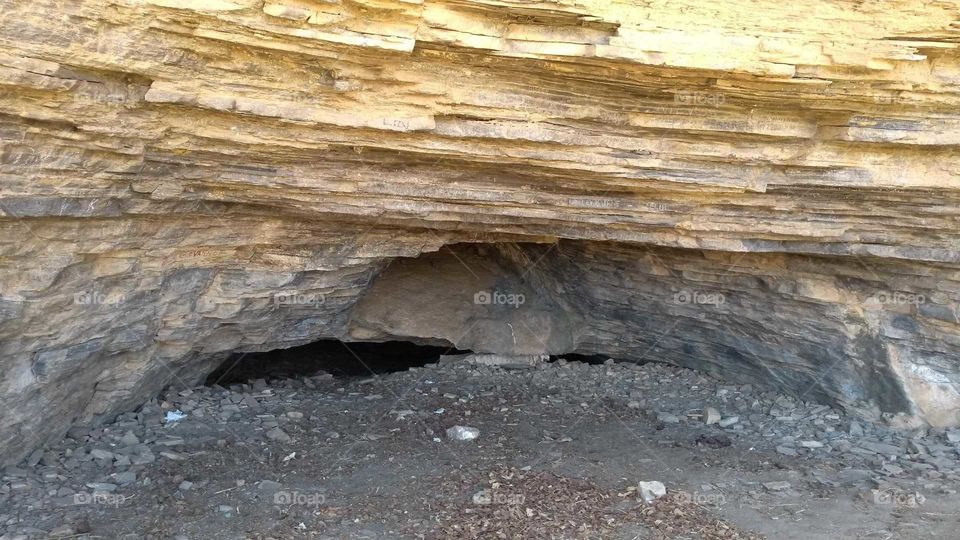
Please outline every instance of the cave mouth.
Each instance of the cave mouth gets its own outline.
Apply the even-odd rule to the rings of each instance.
[[[441,356],[466,354],[472,351],[458,349],[452,346],[428,345],[396,340],[381,342],[346,342],[330,338],[295,347],[259,352],[233,354],[208,375],[204,382],[205,386],[242,384],[259,379],[278,379],[313,376],[322,373],[328,373],[336,377],[367,377],[371,375],[398,372],[439,362]],[[559,359],[590,364],[602,364],[610,358],[604,355],[569,354],[551,355],[548,361],[553,362]]]
[[[216,369],[208,375],[205,381],[205,386],[241,384],[258,379],[276,379],[316,375],[322,372],[331,374],[335,377],[365,377],[376,374],[396,372],[437,362],[442,355],[453,355],[471,352],[448,346],[422,345],[407,341],[363,342],[347,342],[332,339],[322,340],[296,347],[251,353],[237,353],[230,356]]]

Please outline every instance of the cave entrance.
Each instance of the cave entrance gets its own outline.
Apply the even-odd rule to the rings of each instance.
[[[275,379],[315,375],[321,372],[329,373],[336,377],[365,377],[375,374],[395,372],[438,362],[442,355],[462,354],[466,352],[447,346],[421,345],[405,341],[367,342],[344,342],[337,340],[323,340],[301,346],[254,353],[240,353],[232,355],[206,378],[206,386],[241,384],[258,379]]]

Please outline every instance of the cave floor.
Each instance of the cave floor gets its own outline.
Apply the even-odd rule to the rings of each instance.
[[[72,430],[63,442],[4,472],[0,493],[0,538],[447,538],[589,538],[656,539],[769,538],[773,539],[956,538],[960,515],[958,443],[955,432],[898,433],[866,422],[853,422],[840,411],[743,386],[729,385],[702,374],[661,364],[587,363],[560,361],[522,370],[448,362],[367,378],[335,378],[325,375],[173,390],[104,427]],[[648,504],[637,496],[639,481],[662,481],[668,494]],[[455,424],[479,429],[475,440],[452,440],[446,431]],[[187,415],[179,421],[163,421],[175,409]]]

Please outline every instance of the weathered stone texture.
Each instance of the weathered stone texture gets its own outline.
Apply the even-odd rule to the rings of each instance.
[[[478,352],[525,354],[573,352],[675,362],[774,385],[812,399],[832,401],[867,415],[894,414],[902,424],[960,425],[960,5],[941,1],[696,2],[579,0],[6,0],[0,7],[0,427],[0,458],[14,460],[77,422],[93,422],[134,406],[165,384],[194,381],[228,353],[286,347],[324,338],[362,339],[409,338],[466,345]],[[530,302],[483,311],[471,295],[497,286]],[[432,262],[447,270],[434,272],[432,303],[410,296],[431,283],[424,268]]]

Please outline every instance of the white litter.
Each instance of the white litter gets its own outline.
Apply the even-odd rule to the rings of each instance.
[[[446,430],[446,434],[448,438],[455,440],[463,441],[476,439],[479,435],[479,429],[471,427],[456,425]]]
[[[175,410],[173,411],[167,411],[165,417],[165,422],[170,423],[177,422],[183,419],[188,415],[179,410]]]

